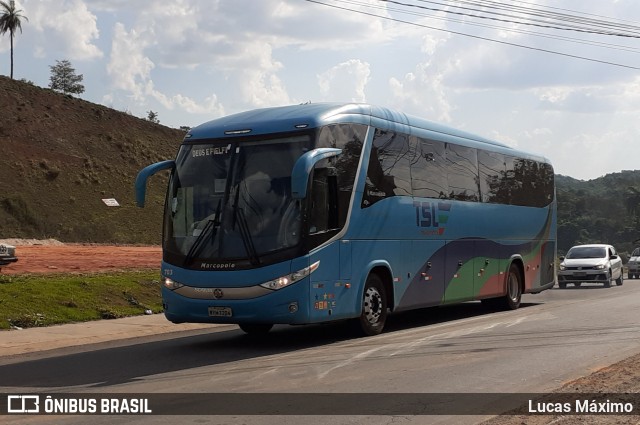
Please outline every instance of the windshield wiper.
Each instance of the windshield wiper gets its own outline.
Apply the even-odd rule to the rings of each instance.
[[[243,243],[251,264],[255,266],[260,266],[260,261],[253,243],[252,237],[242,208],[239,208],[239,199],[240,185],[238,185],[236,190],[234,206],[233,207],[233,228],[237,224]]]
[[[219,220],[220,211],[221,209],[222,199],[220,199],[213,218],[208,220],[201,232],[198,236],[194,243],[189,250],[185,258],[183,263],[183,267],[190,263],[196,255],[200,253],[204,245],[205,236],[212,230],[210,241],[215,240],[216,235],[221,223]]]
[[[247,224],[246,218],[242,209],[236,206],[235,213],[238,219],[237,221],[240,232],[245,249],[249,257],[251,264],[255,266],[260,266],[260,260],[257,254],[257,252],[253,243],[252,237]]]

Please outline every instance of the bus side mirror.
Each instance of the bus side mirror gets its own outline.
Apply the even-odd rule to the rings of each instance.
[[[306,197],[307,193],[308,182],[311,171],[316,163],[324,159],[336,156],[342,153],[342,149],[332,148],[318,148],[304,154],[298,159],[294,165],[291,176],[291,187],[292,197],[295,199],[303,199]]]
[[[324,232],[339,228],[339,198],[337,171],[336,167],[326,167],[324,168],[314,168],[312,176],[311,191],[309,195],[311,202],[311,211],[309,215],[309,230],[310,234]]]
[[[150,165],[141,170],[136,177],[135,186],[136,202],[138,207],[144,207],[146,194],[146,188],[147,180],[153,175],[160,171],[167,169],[172,169],[175,165],[175,161],[171,160],[167,160]]]

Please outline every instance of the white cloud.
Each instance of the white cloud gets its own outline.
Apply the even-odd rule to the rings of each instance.
[[[155,90],[152,85],[147,87],[147,93],[163,105],[167,110],[181,109],[191,114],[207,114],[213,117],[225,115],[224,107],[218,102],[218,97],[214,94],[206,98],[203,102],[199,103],[188,97],[179,94],[169,97]]]
[[[392,93],[391,105],[401,110],[436,121],[447,122],[451,122],[451,112],[453,107],[448,99],[448,94],[449,90],[443,85],[444,72],[437,69],[428,62],[418,64],[413,72],[410,72],[400,79],[394,77],[389,80],[389,85],[391,89]]]
[[[107,72],[111,79],[113,88],[130,92],[134,98],[140,100],[150,76],[151,71],[155,66],[152,60],[144,55],[144,49],[149,43],[146,36],[137,32],[136,30],[127,31],[122,24],[115,24],[114,33],[110,57],[110,61],[107,66]]]
[[[168,110],[180,109],[188,113],[201,114],[207,114],[218,116],[224,114],[224,107],[220,104],[217,96],[214,93],[199,103],[190,97],[180,94],[169,95],[157,89],[152,79],[152,72],[155,67],[154,62],[145,54],[145,50],[153,45],[147,34],[132,30],[127,32],[122,24],[116,24],[111,53],[111,60],[107,68],[108,73],[112,80],[113,89],[128,92],[134,101],[140,104],[148,103],[145,99],[150,98],[155,100]],[[113,100],[115,95],[111,94],[108,99]]]
[[[29,19],[24,24],[22,29],[35,39],[33,51],[36,57],[50,56],[53,52],[57,58],[63,57],[72,60],[92,60],[101,58],[103,53],[96,43],[99,37],[99,33],[96,16],[88,9],[86,3],[80,0],[24,0],[21,6],[24,15]]]
[[[369,64],[357,59],[352,59],[337,65],[318,75],[317,78],[321,96],[323,100],[336,101],[366,102],[366,98],[365,89],[370,79],[371,70]]]
[[[637,140],[640,136],[640,131],[624,130],[607,131],[599,134],[587,132],[579,132],[565,140],[560,144],[556,144],[555,150],[551,152],[550,157],[556,165],[556,172],[565,175],[580,179],[587,180],[601,176],[616,171],[638,169],[636,158],[640,157],[640,144],[635,143],[621,143],[621,141],[633,139]]]

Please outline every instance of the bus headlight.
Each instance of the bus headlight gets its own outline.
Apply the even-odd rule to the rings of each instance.
[[[184,286],[184,285],[171,279],[172,278],[164,277],[163,280],[163,284],[167,289],[171,290],[175,290],[180,288]]]
[[[319,267],[320,261],[319,261],[305,268],[292,273],[260,284],[263,287],[272,290],[278,290],[297,282],[309,275],[313,272]]]

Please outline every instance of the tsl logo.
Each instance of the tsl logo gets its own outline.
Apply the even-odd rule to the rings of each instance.
[[[426,235],[442,235],[445,231],[445,226],[448,220],[451,205],[449,202],[433,201],[414,201],[413,204],[416,214],[416,226],[424,229],[420,232]]]

